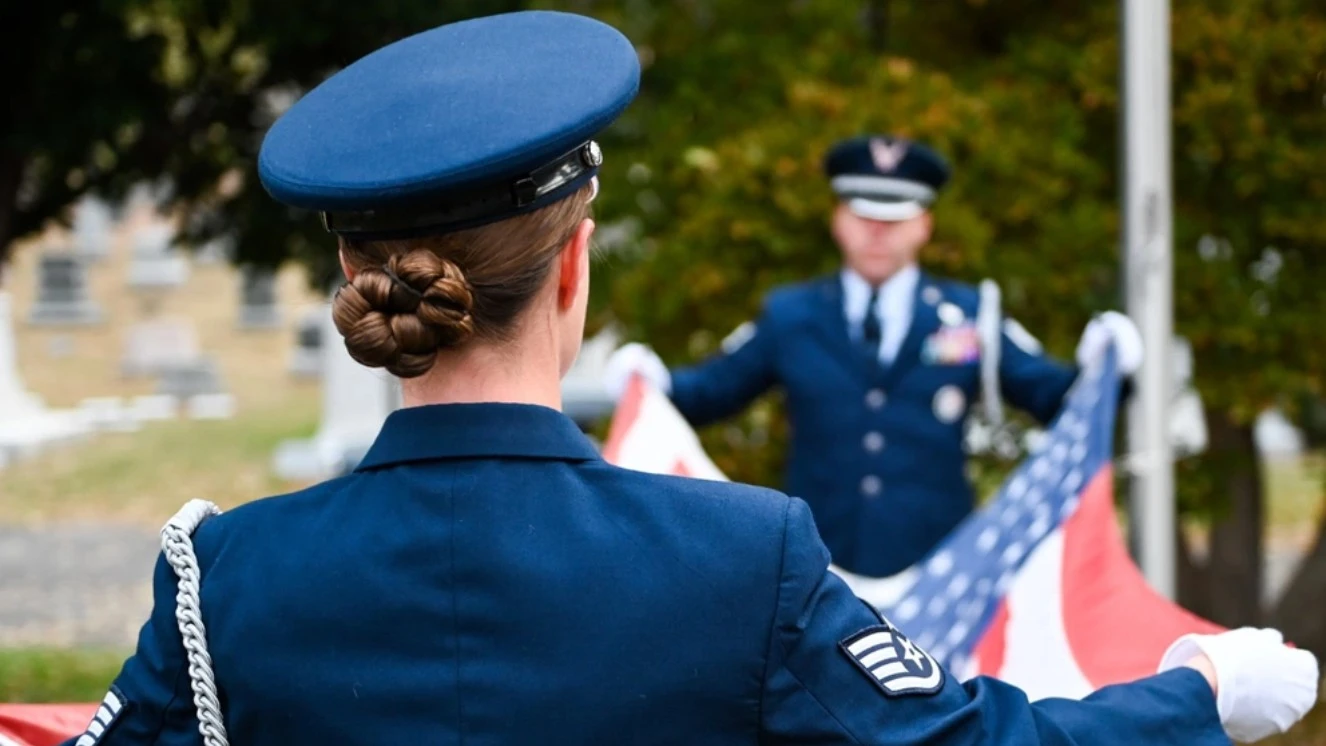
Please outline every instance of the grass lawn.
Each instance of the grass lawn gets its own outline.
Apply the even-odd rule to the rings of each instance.
[[[74,444],[10,467],[0,475],[0,522],[34,524],[66,520],[88,520],[129,523],[157,530],[185,501],[197,497],[217,503],[222,509],[299,486],[279,481],[271,472],[272,453],[283,439],[309,436],[318,425],[319,405],[316,393],[298,392],[279,408],[246,410],[232,420],[152,423],[136,434],[101,434],[92,443]]]
[[[1279,540],[1305,544],[1312,540],[1323,510],[1326,506],[1326,454],[1316,453],[1302,459],[1271,460],[1265,466],[1268,512],[1267,518],[1270,542]]]

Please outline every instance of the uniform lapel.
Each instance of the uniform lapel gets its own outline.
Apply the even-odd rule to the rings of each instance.
[[[816,295],[819,302],[814,316],[816,333],[824,342],[831,358],[839,361],[864,380],[869,380],[872,376],[872,369],[878,370],[878,364],[873,365],[861,352],[850,336],[845,315],[842,284],[839,275],[833,274],[822,279],[819,283]]]
[[[898,383],[903,375],[919,362],[925,339],[939,328],[938,304],[942,301],[942,292],[938,286],[926,273],[922,272],[918,279],[913,300],[913,312],[910,327],[892,363],[887,369],[882,371],[882,384],[885,390],[889,390]]]

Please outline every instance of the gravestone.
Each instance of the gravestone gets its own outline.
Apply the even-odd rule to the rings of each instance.
[[[47,444],[74,439],[87,433],[89,429],[83,417],[77,412],[48,410],[40,398],[25,390],[18,368],[17,351],[13,331],[10,295],[0,290],[0,462],[10,462],[19,456],[37,452]]]
[[[71,253],[63,252],[46,253],[39,259],[37,299],[29,316],[29,323],[36,325],[96,325],[103,321],[102,310],[90,299],[84,261]]]
[[[316,378],[321,376],[323,365],[323,322],[321,309],[315,309],[299,318],[296,328],[296,338],[289,367],[291,374],[298,378]]]
[[[215,360],[209,357],[201,357],[191,362],[170,367],[161,374],[156,391],[158,395],[171,397],[181,404],[189,419],[228,419],[234,416],[236,406],[234,396],[227,392]]]
[[[26,391],[20,376],[17,365],[17,353],[10,313],[10,296],[5,291],[0,291],[0,420],[15,418],[41,412],[43,408],[40,399]]]
[[[79,200],[75,207],[72,221],[73,249],[78,256],[92,262],[96,262],[106,258],[110,254],[114,225],[112,209],[105,201],[90,195]]]
[[[87,397],[80,402],[80,409],[89,424],[93,429],[104,432],[134,432],[140,429],[140,421],[134,416],[134,412],[122,397],[106,396],[104,397]]]
[[[155,394],[134,397],[129,407],[130,413],[134,420],[140,422],[173,420],[178,416],[179,408],[179,401],[172,396]]]
[[[352,468],[375,439],[388,414],[401,406],[399,384],[391,375],[379,369],[372,369],[355,362],[348,353],[332,322],[330,304],[324,304],[320,312],[323,358],[323,375],[322,417],[318,431],[311,440],[285,442],[278,447],[272,466],[279,477],[291,480],[319,480],[329,478]]]
[[[146,376],[159,376],[170,369],[186,366],[198,360],[200,356],[199,342],[194,326],[186,319],[157,319],[136,324],[129,329],[121,362],[121,374],[127,377]]]
[[[217,394],[200,394],[189,398],[186,403],[186,411],[189,418],[195,420],[226,420],[234,417],[236,409],[236,401],[233,395],[225,393]]]
[[[227,393],[225,389],[216,361],[209,357],[199,357],[191,361],[167,367],[161,372],[155,392],[159,395],[171,396],[183,401],[195,396]]]
[[[281,324],[280,308],[277,299],[276,273],[246,265],[242,271],[239,325],[240,329],[272,329],[279,328]]]
[[[196,253],[195,260],[199,265],[223,265],[230,262],[234,254],[234,239],[225,235],[211,240],[199,247]]]
[[[134,291],[151,294],[170,290],[187,283],[189,275],[189,267],[187,259],[171,246],[175,229],[164,223],[153,223],[138,230],[134,236],[133,251],[128,269],[127,284]]]

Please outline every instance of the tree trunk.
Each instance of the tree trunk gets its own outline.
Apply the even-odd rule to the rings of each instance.
[[[1302,561],[1276,607],[1270,615],[1271,625],[1282,631],[1286,639],[1298,646],[1311,650],[1319,656],[1326,655],[1326,513],[1318,524],[1317,536],[1313,547]]]
[[[1207,410],[1210,439],[1209,461],[1219,476],[1215,483],[1227,495],[1226,510],[1219,511],[1211,529],[1210,550],[1206,565],[1207,585],[1210,603],[1209,618],[1216,623],[1231,627],[1260,624],[1263,618],[1262,605],[1264,506],[1262,471],[1251,424],[1235,424],[1224,412]]]
[[[867,0],[865,11],[865,23],[867,27],[871,49],[877,52],[883,52],[887,49],[888,43],[890,20],[890,6],[891,0]]]
[[[24,158],[16,154],[0,151],[0,289],[5,285],[5,269],[9,262],[15,230],[17,205],[16,201],[25,166]]]
[[[1211,591],[1210,575],[1205,561],[1199,561],[1181,527],[1176,527],[1176,583],[1177,601],[1181,607],[1199,616],[1211,618]]]

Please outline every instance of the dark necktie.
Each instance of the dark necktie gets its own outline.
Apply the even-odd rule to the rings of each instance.
[[[863,333],[863,351],[868,359],[873,361],[878,359],[881,339],[881,329],[877,309],[879,290],[876,286],[872,291],[867,307],[862,329]]]

